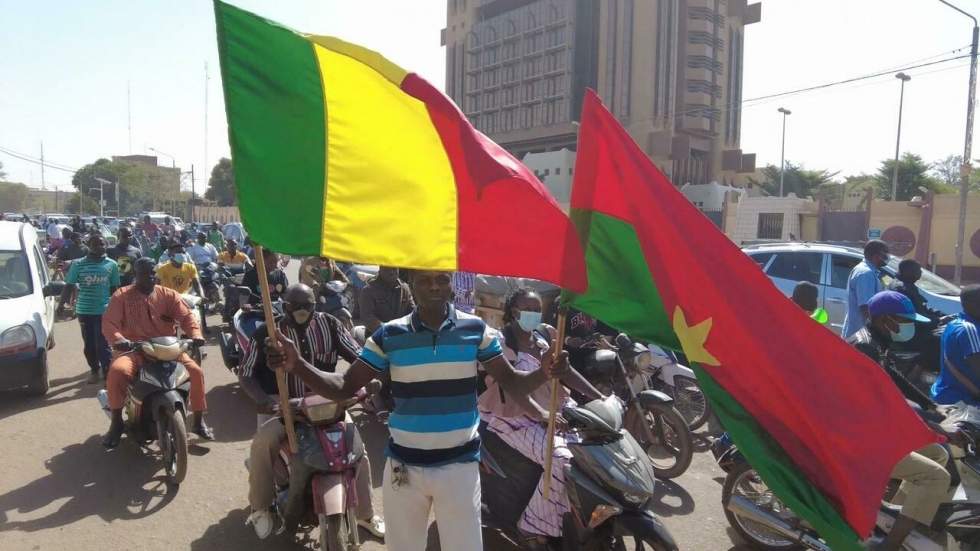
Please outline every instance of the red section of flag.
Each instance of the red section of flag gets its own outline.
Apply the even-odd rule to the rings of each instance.
[[[869,534],[892,466],[909,452],[936,441],[938,437],[916,416],[882,368],[847,344],[839,336],[817,324],[777,290],[764,273],[679,192],[638,147],[592,91],[588,94],[583,109],[571,208],[598,211],[633,224],[669,318],[679,306],[691,326],[710,318],[713,322],[704,348],[722,364],[702,367],[773,436],[807,478],[824,493],[858,534]]]
[[[478,273],[524,277],[547,281],[568,289],[583,293],[587,285],[584,256],[573,225],[544,186],[529,169],[494,142],[472,127],[452,101],[426,81],[414,74],[409,74],[402,83],[402,90],[425,103],[450,160],[456,180],[458,208],[458,265],[460,270]]]

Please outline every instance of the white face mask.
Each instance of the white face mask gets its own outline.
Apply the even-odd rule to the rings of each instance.
[[[892,340],[896,342],[908,342],[915,336],[915,322],[898,323],[899,330],[897,333],[889,331]]]
[[[533,331],[541,322],[542,316],[542,312],[524,311],[520,311],[517,322],[523,331],[528,332]]]
[[[307,309],[298,309],[292,311],[291,315],[296,324],[300,325],[304,325],[308,322],[312,315],[312,311]]]

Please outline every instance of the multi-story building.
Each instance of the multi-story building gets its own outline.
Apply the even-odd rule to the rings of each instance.
[[[740,184],[740,175],[754,171],[755,157],[740,150],[743,38],[745,25],[760,21],[762,5],[740,0],[448,0],[447,25],[442,34],[447,50],[446,90],[479,129],[519,157],[527,153],[575,148],[578,116],[585,88],[593,88],[651,158],[677,185],[715,182]]]

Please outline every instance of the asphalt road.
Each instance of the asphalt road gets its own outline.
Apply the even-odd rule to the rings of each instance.
[[[131,549],[213,551],[239,549],[297,550],[313,547],[313,542],[299,542],[278,536],[260,543],[244,522],[247,516],[247,474],[243,464],[255,426],[254,410],[232,375],[222,364],[219,350],[213,342],[206,349],[205,370],[208,388],[209,420],[216,432],[216,441],[207,443],[192,437],[188,476],[179,488],[167,487],[157,458],[125,440],[113,453],[104,451],[100,442],[108,423],[95,398],[99,386],[85,384],[86,369],[77,321],[67,321],[56,325],[56,346],[50,353],[51,391],[43,398],[32,398],[13,391],[0,394],[0,551],[73,550],[77,551]],[[702,439],[690,470],[674,482],[660,483],[654,512],[661,516],[683,550],[740,551],[720,507],[721,472],[715,465]],[[374,472],[374,507],[383,512],[379,473],[387,429],[366,416],[354,414],[368,446]],[[487,534],[485,548],[496,550],[514,549],[495,534]],[[368,551],[385,549],[362,530]],[[430,527],[430,549],[438,549],[436,527]]]

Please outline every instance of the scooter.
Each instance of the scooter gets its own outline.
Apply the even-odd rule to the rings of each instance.
[[[228,276],[228,272],[224,268],[213,262],[196,264],[202,289],[204,293],[204,305],[206,313],[211,314],[220,311],[222,306],[221,287],[222,281]]]
[[[728,522],[744,541],[755,549],[763,550],[808,549],[819,551],[831,551],[830,546],[820,538],[813,527],[798,517],[772,491],[745,459],[726,433],[712,444],[712,451],[720,467],[727,472],[722,495],[722,502]],[[951,548],[966,551],[980,549],[980,464],[976,444],[980,435],[980,409],[969,406],[965,408],[952,408],[943,426],[956,431],[962,439],[955,439],[947,448],[950,453],[951,495],[949,501],[941,505],[930,527],[934,531],[947,533],[946,544],[951,536],[958,547]],[[902,545],[905,551],[943,551],[949,547],[917,531],[913,531]],[[884,502],[877,515],[875,535],[885,535],[891,528],[901,510]]]
[[[347,413],[347,409],[365,398],[368,394],[362,389],[355,398],[341,402],[330,401],[316,395],[290,401],[295,413],[298,453],[294,455],[289,452],[288,443],[284,442],[279,454],[274,477],[278,496],[275,507],[284,531],[318,528],[321,551],[357,551],[360,545],[356,515],[357,499],[356,484],[357,470],[366,466],[361,460],[366,452],[356,427]]]
[[[626,334],[619,334],[615,339],[617,350],[597,349],[587,357],[582,368],[582,375],[605,395],[612,393],[618,396],[626,405],[625,427],[645,446],[658,478],[665,479],[676,478],[686,471],[693,459],[693,446],[691,433],[687,422],[674,406],[674,399],[662,392],[651,389],[649,385],[651,378],[649,351],[642,345],[632,342]]]
[[[656,482],[654,468],[644,449],[624,427],[625,406],[615,395],[602,400],[594,400],[582,406],[565,408],[562,413],[569,424],[568,447],[574,457],[563,474],[571,511],[562,518],[562,538],[548,541],[549,549],[565,551],[584,549],[599,551],[625,549],[630,539],[637,550],[649,548],[655,551],[674,551],[678,549],[670,533],[647,506],[653,496]],[[525,458],[489,430],[482,431],[481,467],[482,519],[486,527],[498,530],[515,543],[521,542],[517,522],[536,487],[542,473],[541,467]]]
[[[251,347],[251,339],[257,329],[265,324],[264,314],[260,306],[254,306],[250,311],[238,309],[232,317],[228,325],[224,327],[219,335],[219,346],[225,366],[237,376],[242,362]],[[252,295],[250,290],[245,287],[236,287],[233,293],[237,296],[242,296],[242,301],[247,302]],[[280,302],[273,302],[273,310],[277,318],[282,315]]]
[[[145,342],[130,342],[130,353],[143,355],[145,361],[130,386],[123,409],[125,428],[128,437],[143,446],[157,441],[167,480],[176,486],[183,481],[186,475],[188,462],[188,441],[186,424],[187,402],[190,391],[190,377],[183,365],[176,359],[183,353],[194,349],[193,341],[174,337],[158,337]],[[107,393],[104,388],[98,392],[98,399],[104,412],[111,418]]]
[[[689,429],[693,432],[705,424],[712,415],[709,405],[697,381],[694,371],[681,363],[675,353],[652,344],[647,346],[649,353],[649,388],[660,391],[674,398],[674,405],[677,410],[687,422]],[[643,358],[641,354],[636,357],[635,362],[645,362],[648,358]]]

